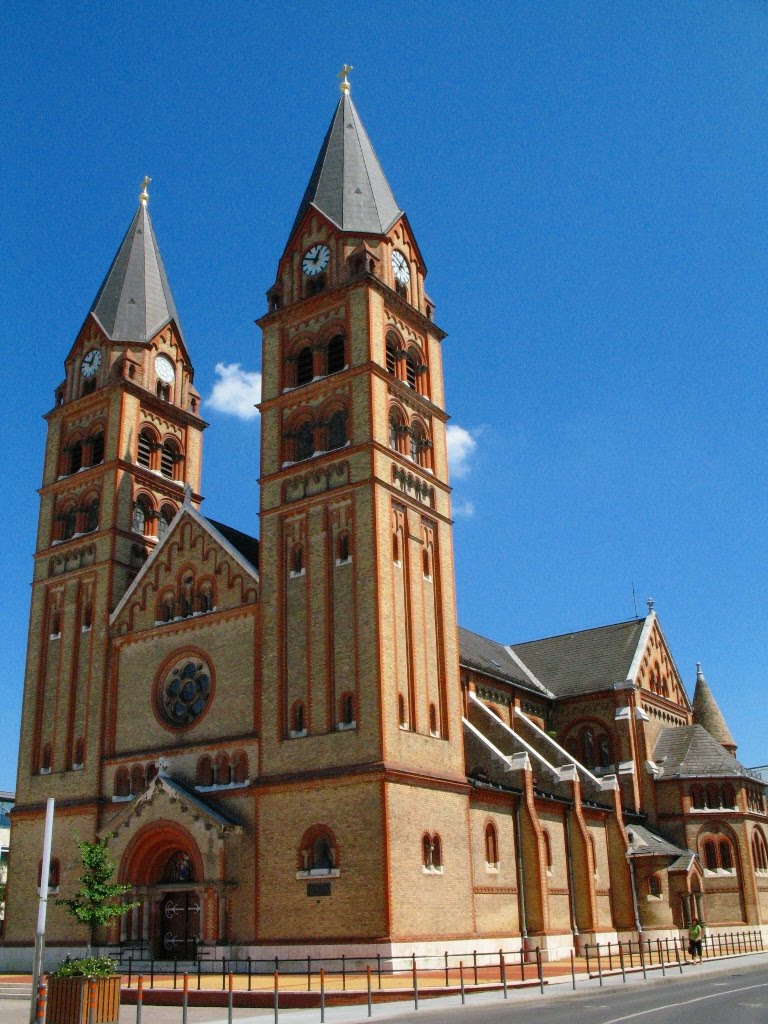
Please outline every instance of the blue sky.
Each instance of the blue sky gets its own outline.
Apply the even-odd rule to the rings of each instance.
[[[461,624],[508,643],[628,619],[651,596],[690,694],[699,659],[748,765],[768,762],[765,707],[767,478],[765,473],[768,51],[768,6],[755,2],[625,3],[201,4],[9,3],[0,46],[4,146],[0,149],[3,299],[1,392],[6,463],[5,612],[0,625],[4,671],[0,685],[0,789],[14,786],[29,595],[47,412],[67,354],[133,213],[142,176],[151,175],[151,214],[203,396],[220,398],[205,405],[204,513],[257,533],[258,417],[243,418],[260,378],[260,336],[252,321],[265,310],[264,298],[338,96],[336,74],[343,61],[353,64],[353,96],[401,207],[406,209],[429,268],[428,288],[443,328],[447,405],[453,417],[456,574]]]

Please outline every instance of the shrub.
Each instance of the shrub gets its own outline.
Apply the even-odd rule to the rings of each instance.
[[[61,978],[83,976],[101,977],[116,974],[116,962],[108,957],[86,957],[75,959],[68,959],[62,963],[51,973],[52,977]]]

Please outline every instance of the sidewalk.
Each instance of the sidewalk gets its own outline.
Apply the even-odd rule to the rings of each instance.
[[[682,971],[673,963],[666,967],[664,977],[659,967],[648,971],[648,980],[654,984],[672,984],[675,980],[707,974],[729,973],[738,965],[741,969],[763,964],[768,952],[739,954],[710,960],[700,965],[683,965]],[[577,974],[577,986],[574,994],[570,972],[565,975],[548,977],[543,997],[537,984],[508,990],[510,1009],[542,999],[567,998],[600,990],[600,980]],[[375,990],[372,1018],[368,1017],[367,1005],[326,1005],[325,1024],[364,1024],[370,1019],[382,1021],[391,1020],[414,1010],[413,994],[394,1002],[375,1003]],[[180,1006],[157,1006],[144,1004],[142,1011],[142,1024],[181,1024],[182,1010]],[[191,1007],[188,1011],[188,1024],[227,1024],[227,1007]],[[29,1005],[28,1001],[0,1000],[0,1024],[21,1024],[28,1019]],[[320,1024],[320,1011],[318,1007],[303,1009],[279,1009],[279,1020],[285,1024]],[[274,1020],[274,1010],[272,1006],[263,1008],[235,1008],[231,1018],[239,1024],[262,1024],[267,1020]],[[466,985],[466,1008],[504,1002],[501,990],[478,991],[471,985]],[[429,999],[420,998],[419,1012],[427,1013],[461,1006],[461,996],[453,994]],[[606,994],[620,991],[624,985],[620,970],[603,976],[603,989]],[[119,1024],[136,1024],[136,1006],[122,1005]],[[642,970],[626,972],[626,985],[643,985],[644,981]]]

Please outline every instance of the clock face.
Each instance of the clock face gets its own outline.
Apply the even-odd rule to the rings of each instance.
[[[163,355],[158,355],[155,359],[155,369],[158,377],[165,383],[171,383],[175,377],[175,371],[174,366],[170,359]]]
[[[101,352],[97,349],[92,349],[84,356],[81,365],[81,373],[83,377],[87,379],[93,377],[98,370],[101,362]]]
[[[399,251],[395,250],[392,254],[392,267],[395,278],[401,284],[405,285],[409,282],[410,274],[408,263],[405,256]]]
[[[320,244],[316,244],[305,254],[302,264],[302,269],[305,276],[310,277],[315,277],[327,268],[330,260],[330,250],[326,245]]]

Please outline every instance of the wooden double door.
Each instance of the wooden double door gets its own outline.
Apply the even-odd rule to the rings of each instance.
[[[201,926],[201,898],[196,891],[178,891],[165,894],[160,902],[156,928],[155,957],[161,959],[191,960],[196,958]]]

